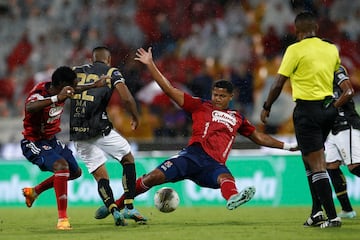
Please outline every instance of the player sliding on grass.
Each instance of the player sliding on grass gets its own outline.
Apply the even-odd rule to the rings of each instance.
[[[217,189],[221,189],[222,196],[227,200],[226,208],[232,210],[249,201],[255,195],[255,188],[250,186],[245,188],[239,192],[235,184],[235,179],[225,164],[230,151],[238,133],[248,138],[255,143],[260,145],[274,148],[285,149],[293,151],[297,150],[296,144],[290,144],[279,141],[264,133],[259,132],[242,114],[235,110],[229,109],[229,104],[233,97],[233,87],[232,83],[226,80],[219,80],[213,85],[211,101],[205,100],[189,95],[174,87],[162,74],[153,62],[151,48],[147,51],[141,48],[137,51],[135,60],[138,60],[147,66],[152,76],[167,96],[168,96],[179,106],[191,115],[193,121],[192,132],[192,136],[187,147],[180,151],[178,155],[172,157],[161,164],[151,172],[137,179],[136,186],[136,195],[146,192],[152,187],[158,185],[169,182],[177,182],[185,179],[189,179],[202,187]],[[109,213],[106,207],[101,207],[96,211],[95,218],[100,219],[106,217]],[[115,202],[120,209],[124,208],[124,195]]]

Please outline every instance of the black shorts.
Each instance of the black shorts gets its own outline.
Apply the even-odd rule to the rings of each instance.
[[[324,105],[324,101],[310,101],[296,100],[296,106],[294,110],[293,117],[295,132],[298,145],[303,155],[307,155],[308,153],[317,151],[324,148],[324,143],[333,125],[335,119],[337,115],[337,110],[332,104],[326,108]]]

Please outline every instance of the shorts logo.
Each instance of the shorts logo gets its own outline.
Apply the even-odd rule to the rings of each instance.
[[[52,147],[47,145],[43,145],[42,147],[44,150],[48,150],[52,149]]]
[[[161,168],[165,171],[170,168],[173,164],[172,162],[168,160],[169,161],[164,162],[161,166]]]

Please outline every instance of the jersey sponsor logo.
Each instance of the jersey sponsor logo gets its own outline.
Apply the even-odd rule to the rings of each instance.
[[[237,125],[236,124],[236,119],[235,115],[231,112],[229,115],[229,113],[216,110],[215,109],[212,113],[212,121],[214,122],[221,123],[225,125],[226,125],[230,132],[233,132],[233,126]]]
[[[227,123],[233,126],[237,125],[236,124],[236,117],[232,114],[228,114],[228,113],[216,110],[215,109],[212,113],[213,121],[225,123]]]
[[[72,130],[75,132],[83,132],[81,133],[88,132],[90,129],[87,127],[72,127]]]

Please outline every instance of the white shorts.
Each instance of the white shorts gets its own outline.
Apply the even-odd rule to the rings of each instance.
[[[108,156],[113,158],[120,162],[124,156],[130,153],[131,149],[130,145],[127,140],[123,137],[115,130],[111,130],[107,136],[102,136],[88,140],[74,141],[74,145],[78,155],[83,160],[90,174],[107,161]]]
[[[360,163],[360,130],[351,128],[347,130],[341,131],[336,135],[332,135],[331,131],[325,143],[326,162],[329,163],[334,162],[338,160],[342,161],[342,164],[347,165],[351,164]]]

